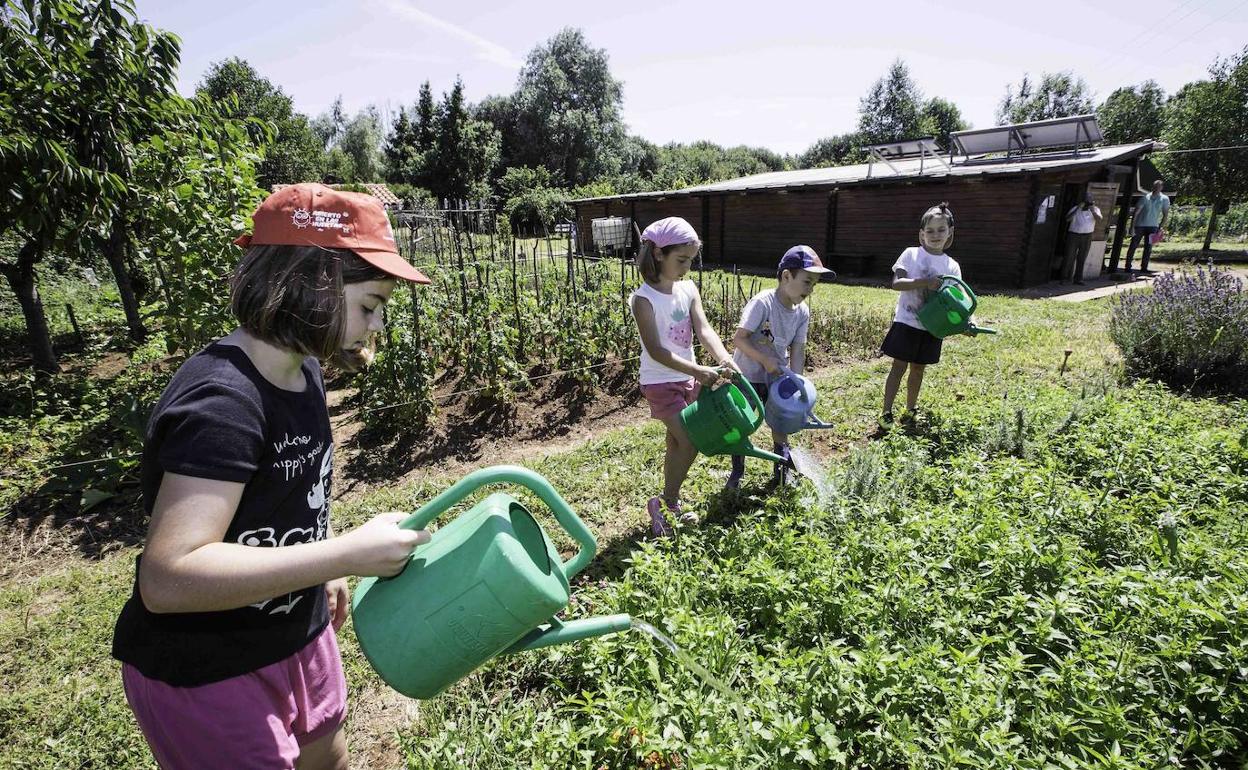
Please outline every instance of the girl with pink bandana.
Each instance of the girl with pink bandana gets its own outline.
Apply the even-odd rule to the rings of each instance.
[[[649,404],[652,416],[667,426],[663,493],[648,500],[647,509],[654,534],[669,535],[672,531],[664,511],[676,515],[682,524],[697,524],[698,516],[682,509],[678,495],[697,452],[680,421],[680,411],[694,400],[701,386],[718,388],[739,370],[705,316],[696,283],[684,279],[702,246],[694,228],[683,218],[669,217],[650,224],[642,234],[637,263],[645,282],[629,297],[642,344],[640,375],[641,390]],[[718,368],[700,365],[693,354],[694,333],[719,364]]]

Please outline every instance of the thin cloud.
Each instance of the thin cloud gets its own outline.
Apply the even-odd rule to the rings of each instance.
[[[469,44],[474,50],[476,57],[481,60],[511,69],[519,69],[523,62],[504,47],[452,23],[436,17],[417,7],[408,0],[381,0],[380,5],[396,16],[409,21],[441,31]]]
[[[352,52],[352,56],[365,60],[390,63],[417,64],[445,64],[452,63],[452,58],[445,55],[404,51],[398,51],[379,49],[372,50],[361,50]]]

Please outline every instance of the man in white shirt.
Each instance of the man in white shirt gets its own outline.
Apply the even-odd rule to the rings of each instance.
[[[1066,250],[1060,275],[1060,283],[1064,283],[1073,278],[1073,282],[1080,285],[1084,283],[1083,276],[1086,259],[1089,252],[1092,234],[1103,219],[1102,211],[1095,205],[1091,191],[1087,192],[1082,203],[1070,209],[1066,216],[1068,223],[1068,231],[1066,235]]]

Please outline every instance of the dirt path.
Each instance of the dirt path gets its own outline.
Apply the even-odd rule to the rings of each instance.
[[[622,367],[606,371],[593,388],[568,380],[546,379],[505,406],[467,395],[442,401],[432,427],[419,431],[400,431],[385,435],[366,430],[353,402],[354,387],[330,387],[328,400],[336,447],[334,500],[341,502],[357,499],[377,488],[404,486],[431,477],[462,473],[481,465],[505,463],[565,451],[619,427],[644,421],[647,414],[631,372]],[[140,545],[146,531],[146,519],[133,489],[123,504],[107,503],[81,513],[76,495],[65,494],[52,498],[31,494],[0,521],[0,586],[15,580],[28,580],[84,562],[96,561],[118,551]],[[442,390],[451,391],[457,386],[448,383]]]

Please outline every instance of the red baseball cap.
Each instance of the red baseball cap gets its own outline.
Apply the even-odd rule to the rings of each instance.
[[[240,236],[234,242],[245,249],[253,245],[307,245],[350,250],[375,267],[397,278],[423,284],[431,283],[430,279],[415,268],[400,255],[388,217],[379,200],[369,194],[341,191],[316,183],[301,183],[285,187],[269,195],[252,215],[253,234]]]

